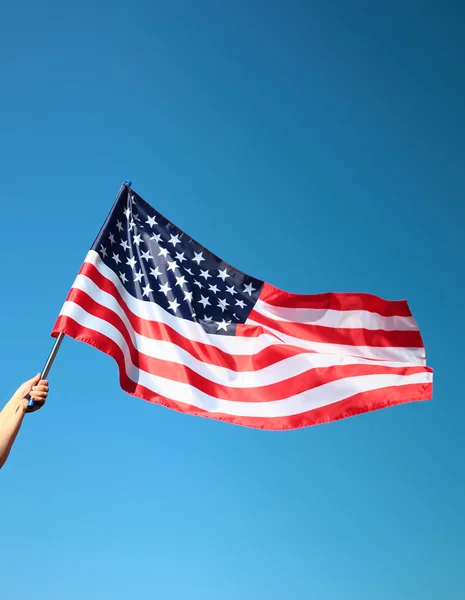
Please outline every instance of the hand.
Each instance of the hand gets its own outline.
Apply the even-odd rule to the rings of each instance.
[[[34,412],[40,409],[44,404],[48,395],[48,382],[45,380],[41,380],[40,372],[33,378],[22,384],[15,393],[13,397],[20,402],[25,411],[30,412]],[[34,402],[34,407],[28,407],[28,401],[30,397]]]

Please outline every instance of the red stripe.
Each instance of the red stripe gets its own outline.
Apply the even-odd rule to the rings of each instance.
[[[102,290],[113,296],[126,315],[134,330],[141,335],[156,340],[169,340],[185,350],[198,359],[206,363],[224,367],[237,372],[258,370],[274,364],[291,356],[302,354],[309,354],[309,350],[288,344],[278,344],[270,346],[253,355],[233,355],[213,345],[190,340],[165,323],[140,318],[131,311],[120,294],[118,288],[92,265],[85,262],[79,273],[88,278]],[[67,297],[69,301],[76,290],[71,289]],[[250,326],[251,331],[259,329],[255,326]]]
[[[120,386],[128,393],[144,400],[161,405],[188,414],[210,418],[238,425],[269,430],[285,430],[320,424],[345,418],[366,412],[417,400],[429,400],[432,396],[432,383],[412,384],[359,393],[336,403],[293,416],[276,418],[239,417],[217,413],[213,413],[179,402],[160,396],[145,387],[135,383],[126,376],[123,353],[117,344],[102,334],[81,326],[68,317],[59,317],[52,334],[55,338],[61,332],[73,338],[91,345],[112,357],[118,364],[120,375]]]
[[[382,347],[423,348],[423,343],[419,331],[411,330],[374,330],[350,328],[337,328],[307,323],[298,323],[276,320],[254,310],[249,314],[249,319],[257,322],[266,327],[270,327],[284,334],[297,338],[309,341],[324,343],[355,346]]]
[[[148,356],[138,351],[122,319],[111,310],[101,305],[84,292],[74,289],[69,300],[80,306],[87,312],[113,325],[121,334],[127,343],[133,364],[138,368],[148,373],[190,385],[203,392],[217,398],[233,401],[250,402],[263,402],[283,399],[320,386],[335,380],[355,376],[384,373],[406,375],[422,372],[429,369],[422,367],[385,367],[375,364],[364,364],[348,365],[309,369],[304,372],[269,385],[262,385],[258,382],[253,386],[242,388],[233,387],[214,382],[197,372],[189,366]]]
[[[330,293],[309,295],[301,294],[294,294],[283,291],[269,284],[265,283],[260,294],[259,299],[274,306],[290,308],[304,308],[329,309],[345,311],[352,310],[362,310],[372,312],[386,317],[395,316],[409,317],[412,316],[406,300],[396,301],[388,301],[373,295],[360,293]]]
[[[234,371],[249,371],[258,370],[277,363],[282,360],[294,355],[308,353],[310,350],[287,344],[276,344],[268,347],[254,355],[233,355],[212,345],[187,339],[167,324],[140,318],[130,310],[114,284],[98,271],[96,267],[89,263],[84,263],[79,273],[86,276],[101,289],[114,297],[125,314],[136,332],[149,338],[163,340],[169,340],[185,350],[198,359],[206,363],[225,367]],[[266,329],[255,325],[238,325],[236,332],[237,336],[250,337],[258,337],[264,333],[268,333]],[[72,289],[67,298],[71,298]],[[277,336],[269,331],[269,335]],[[273,326],[277,322],[273,321]]]

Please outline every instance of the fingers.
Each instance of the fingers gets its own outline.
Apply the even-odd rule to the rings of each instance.
[[[48,390],[49,385],[47,380],[39,380],[37,383],[32,389],[44,389]]]
[[[45,401],[47,397],[48,393],[47,392],[33,391],[35,392],[31,392],[30,397],[35,401]]]
[[[39,380],[36,385],[33,386],[30,393],[30,397],[35,401],[44,403],[48,395],[49,389],[48,382],[45,380]]]

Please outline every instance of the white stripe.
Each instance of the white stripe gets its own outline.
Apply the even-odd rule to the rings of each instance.
[[[128,318],[114,296],[103,291],[89,278],[79,275],[73,287],[86,293],[101,306],[108,308],[122,320],[135,348],[141,353],[150,357],[187,366],[212,382],[235,388],[259,387],[274,384],[314,369],[334,366],[372,364],[374,362],[356,357],[321,354],[311,352],[283,358],[282,360],[261,369],[239,372],[217,365],[213,365],[200,360],[187,351],[170,341],[153,339],[135,332]],[[73,301],[66,301],[60,314],[73,317],[73,306],[80,304]],[[385,367],[405,367],[404,363],[386,362],[379,361],[375,365]]]
[[[269,327],[265,327],[249,319],[246,324],[257,325],[270,333],[253,337],[211,335],[206,332],[200,324],[174,316],[155,303],[138,299],[128,293],[113,270],[104,264],[97,252],[90,250],[84,262],[94,265],[99,272],[113,283],[131,312],[140,318],[166,324],[186,338],[192,341],[208,344],[232,355],[242,355],[249,356],[257,354],[267,347],[284,343],[326,354],[356,356],[368,359],[391,361],[416,365],[425,365],[425,353],[423,348],[408,349],[402,348],[355,346],[346,346],[334,344],[326,344],[299,339],[283,334]],[[76,282],[85,276],[78,275]],[[73,287],[79,285],[75,283]]]
[[[412,330],[417,331],[418,329],[413,317],[408,317],[394,316],[388,317],[364,310],[345,310],[279,307],[271,305],[259,299],[254,308],[259,313],[269,318],[280,321],[313,324],[327,327],[340,328],[394,331],[403,331]]]
[[[200,391],[189,384],[178,382],[140,370],[132,363],[128,346],[119,331],[106,321],[91,315],[75,304],[67,303],[66,310],[74,320],[82,326],[99,332],[115,342],[121,349],[124,355],[126,373],[133,382],[142,385],[158,395],[214,413],[222,413],[233,416],[268,418],[274,418],[290,416],[337,402],[357,393],[388,387],[420,383],[428,383],[432,381],[432,373],[428,372],[405,376],[399,375],[367,375],[341,379],[298,394],[285,399],[267,402],[241,402],[219,399]]]
[[[246,325],[255,325],[271,333],[286,343],[318,352],[317,353],[356,356],[374,360],[393,361],[411,365],[425,365],[425,348],[384,347],[366,346],[348,346],[337,344],[332,344],[299,339],[280,332],[267,325],[263,325],[250,318],[246,320]]]
[[[131,312],[139,318],[165,324],[170,327],[189,340],[214,346],[232,355],[255,355],[271,345],[283,344],[280,340],[270,334],[263,334],[252,339],[238,336],[211,335],[207,333],[199,323],[177,317],[173,315],[154,302],[140,300],[129,294],[113,270],[106,266],[96,251],[90,251],[84,261],[93,265],[100,273],[114,284],[123,300]],[[79,287],[79,281],[88,278],[83,275],[78,275],[72,287]]]

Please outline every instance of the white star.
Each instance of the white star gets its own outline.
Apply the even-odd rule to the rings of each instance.
[[[107,251],[105,247],[101,244],[100,245],[102,257],[107,257]]]
[[[116,263],[117,264],[121,263],[121,261],[118,254],[115,253],[114,252],[112,257],[113,259]]]
[[[242,308],[244,308],[246,306],[244,302],[241,300],[236,300],[236,304],[234,305],[239,306]]]
[[[128,206],[124,212],[125,215],[128,220],[131,213],[131,210]]]
[[[221,309],[223,313],[229,305],[226,301],[225,299],[218,298],[218,308],[222,308]]]
[[[150,284],[147,284],[146,286],[142,288],[143,290],[143,296],[149,295],[153,291],[150,286]]]
[[[159,268],[157,265],[155,269],[150,269],[150,271],[151,275],[158,278],[162,273]]]
[[[209,277],[210,279],[211,277],[211,275],[210,275],[208,270],[203,271],[202,269],[200,272],[200,276],[204,277],[207,281]]]
[[[111,233],[110,232],[109,237],[110,242],[112,245],[115,244],[115,239],[113,234]]]
[[[141,237],[140,234],[138,234],[133,237],[134,244],[135,243],[138,247],[141,241]]]
[[[178,261],[182,264],[183,262],[187,260],[184,255],[184,253],[176,253],[176,257]]]
[[[153,227],[153,225],[157,224],[156,218],[155,217],[151,217],[149,216],[146,222],[151,227]]]
[[[200,289],[204,288],[203,287],[201,283],[198,280],[194,280],[194,285],[197,285],[199,288]]]
[[[176,285],[182,286],[185,285],[186,281],[185,277],[183,276],[179,276],[181,277],[176,277]]]
[[[197,253],[194,252],[194,256],[193,261],[197,262],[198,266],[200,263],[200,262],[205,260],[203,257],[203,252]]]
[[[138,221],[140,221],[140,218],[138,214],[134,214],[134,219]]]
[[[232,295],[234,295],[233,296],[237,294],[237,292],[234,288],[233,286],[226,286],[226,291]]]
[[[203,306],[205,309],[207,305],[211,305],[209,300],[208,297],[203,297],[205,296],[201,295],[201,300],[198,302],[203,305]]]
[[[170,309],[174,311],[172,312],[176,312],[180,305],[177,301],[176,297],[173,301],[168,302],[169,306]]]
[[[146,260],[148,262],[149,259],[153,259],[153,256],[149,253],[151,252],[147,251],[141,253],[141,258]]]
[[[164,293],[166,295],[168,295],[168,292],[172,289],[169,286],[168,282],[163,285],[160,285],[160,291]]]
[[[155,240],[158,244],[162,240],[162,236],[159,234],[153,234],[150,238],[150,240]]]
[[[130,247],[126,240],[122,239],[120,246],[122,246],[123,250],[129,250],[130,248]]]
[[[225,281],[225,279],[229,277],[229,275],[227,273],[227,269],[223,269],[225,270],[219,270],[219,272],[218,277]]]
[[[192,276],[193,276],[193,273],[191,269],[189,268],[184,268],[187,273]]]
[[[138,273],[137,271],[134,275],[134,282],[141,282],[142,280],[143,275],[141,270],[140,269]]]
[[[206,315],[205,314],[204,319],[207,322],[212,322],[212,317],[210,317]]]
[[[188,301],[190,303],[192,303],[193,299],[193,292],[191,291],[185,291],[184,294],[184,299]]]
[[[130,266],[133,270],[135,267],[136,263],[136,259],[134,257],[130,257],[129,259],[128,257],[126,264]]]
[[[218,294],[219,289],[216,285],[215,283],[215,285],[209,284],[209,287],[210,291],[211,291],[216,294],[217,292]]]
[[[175,247],[177,244],[181,243],[179,239],[178,235],[171,235],[170,240],[167,242],[170,243]]]
[[[227,332],[227,328],[230,323],[231,325],[231,321],[225,321],[224,318],[220,324],[218,321],[217,326],[217,330],[218,332],[221,328],[222,329]]]
[[[257,289],[252,287],[252,283],[249,284],[244,286],[244,293],[249,293],[247,294],[252,295],[253,291],[257,291],[255,290]]]
[[[168,252],[168,250],[164,248],[160,247],[160,251],[158,255],[160,256],[161,255],[165,257],[167,256]]]
[[[122,282],[124,283],[128,282],[128,281],[125,274],[121,272],[119,272],[119,276],[120,276]]]
[[[120,232],[123,231],[123,227],[122,222],[118,220],[116,224],[116,226]]]
[[[130,223],[129,221],[129,225],[128,228],[130,232],[134,227],[135,229],[135,222],[131,219]]]
[[[174,261],[168,261],[168,270],[170,270],[174,272],[178,267],[177,263]]]

